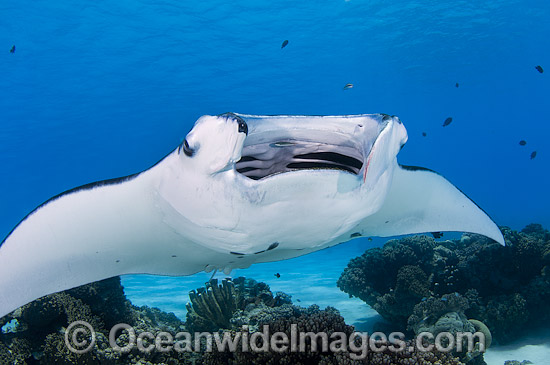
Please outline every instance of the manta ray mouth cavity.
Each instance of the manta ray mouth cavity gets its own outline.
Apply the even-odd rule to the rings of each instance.
[[[236,164],[236,171],[253,180],[260,180],[278,174],[301,170],[337,170],[358,175],[363,165],[364,158],[359,148],[327,142],[317,142],[287,138],[268,141],[264,140],[257,144],[243,145],[242,156]]]

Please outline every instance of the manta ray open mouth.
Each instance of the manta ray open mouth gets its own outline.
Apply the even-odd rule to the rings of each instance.
[[[323,143],[316,143],[307,141],[291,140],[283,140],[260,145],[244,146],[242,157],[236,164],[236,168],[238,172],[254,180],[258,180],[275,174],[298,170],[311,169],[332,169],[346,171],[357,175],[363,165],[362,157],[357,150],[353,150],[340,146]]]
[[[364,158],[362,144],[350,135],[339,133],[332,133],[326,130],[313,130],[309,128],[288,130],[284,128],[264,128],[265,124],[258,128],[254,128],[254,122],[249,126],[250,131],[244,143],[241,158],[236,164],[236,170],[240,173],[249,178],[256,180],[262,179],[277,174],[300,170],[316,170],[320,169],[339,170],[358,175],[363,165]]]

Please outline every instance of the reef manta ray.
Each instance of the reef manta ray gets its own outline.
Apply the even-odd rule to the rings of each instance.
[[[335,245],[359,236],[386,236],[437,231],[462,231],[482,234],[504,244],[503,236],[494,222],[473,202],[443,177],[427,169],[399,166],[396,156],[407,140],[406,128],[397,117],[380,114],[345,116],[258,116],[228,113],[217,116],[202,116],[181,145],[152,167],[135,175],[85,185],[55,196],[34,210],[17,225],[0,246],[0,317],[44,295],[122,274],[190,275],[201,271],[222,270],[227,273],[236,268],[245,268],[254,263],[289,259]]]

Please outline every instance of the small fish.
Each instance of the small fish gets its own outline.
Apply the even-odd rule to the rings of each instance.
[[[444,122],[442,126],[444,127],[449,125],[451,124],[453,119],[451,118],[453,117],[448,117]]]
[[[524,146],[528,143],[524,140],[520,140],[519,143],[520,146]]]
[[[441,232],[431,232],[431,233],[435,239],[438,239],[442,237],[443,235],[443,233]]]
[[[289,42],[288,40],[284,40],[281,46],[281,49],[287,46]]]
[[[533,151],[530,156],[530,158],[531,160],[535,158],[537,154],[537,151]]]
[[[455,85],[456,89],[457,88],[459,87],[459,83],[457,82]]]
[[[273,274],[278,278],[282,277],[281,276],[280,273],[275,273],[277,274]]]
[[[422,132],[422,136],[425,137],[427,136],[427,133],[426,132]]]
[[[353,88],[355,86],[351,83],[346,84],[343,88],[345,90]]]
[[[543,68],[539,65],[538,64],[535,68],[539,73],[543,73],[544,72]]]
[[[297,299],[297,302],[301,302],[301,300],[299,299]]]
[[[445,297],[441,298],[441,301],[447,301],[447,299],[448,298]]]
[[[15,53],[16,48],[15,45],[13,45],[10,50],[10,53],[13,53],[11,54]]]

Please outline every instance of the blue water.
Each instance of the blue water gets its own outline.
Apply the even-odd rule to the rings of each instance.
[[[140,0],[98,1],[21,0],[0,2],[0,229],[4,237],[19,220],[40,203],[64,190],[90,182],[130,174],[146,169],[178,145],[200,115],[231,111],[252,114],[345,114],[381,112],[400,116],[409,131],[409,141],[398,157],[401,163],[428,167],[442,173],[487,211],[500,224],[519,229],[533,221],[550,228],[548,183],[550,151],[547,141],[550,135],[550,47],[550,4],[546,1],[341,1],[208,1]],[[291,286],[300,274],[323,285],[332,285],[349,259],[373,243],[361,241],[286,263],[275,263],[239,272],[268,282],[276,290],[286,290],[307,304],[323,299],[323,292],[303,292]],[[163,305],[183,316],[185,296],[178,302],[165,303],[175,284],[185,293],[207,280],[206,274],[177,281],[136,276],[124,279],[130,295],[139,303]],[[154,293],[143,289],[162,284],[157,301]],[[447,117],[453,117],[452,125],[441,127]],[[535,68],[538,64],[548,70],[541,75]],[[280,270],[283,280],[277,281],[273,274]],[[353,89],[342,90],[347,83],[354,83]],[[539,153],[532,161],[529,154],[535,150]],[[523,148],[518,143],[522,138],[528,142]],[[283,40],[289,40],[288,46],[281,50]]]
[[[176,146],[200,115],[230,111],[263,114],[339,114],[383,112],[400,116],[409,131],[409,141],[398,157],[402,163],[427,166],[445,175],[484,208],[500,224],[520,228],[531,221],[550,226],[550,195],[547,190],[549,152],[546,144],[550,129],[548,98],[550,94],[549,4],[544,1],[304,1],[240,1],[229,3],[221,1],[188,2],[182,1],[19,1],[0,2],[0,167],[0,232],[6,234],[20,219],[42,201],[66,189],[92,181],[133,173],[147,168]],[[441,125],[451,115],[454,123],[444,129]],[[539,63],[549,71],[541,74],[534,69]],[[354,89],[342,90],[346,83],[354,83]],[[533,161],[528,157],[534,149],[539,153]],[[289,39],[289,46],[280,49],[284,39]],[[527,141],[525,148],[518,145],[520,138]],[[16,44],[15,54],[8,52]]]

